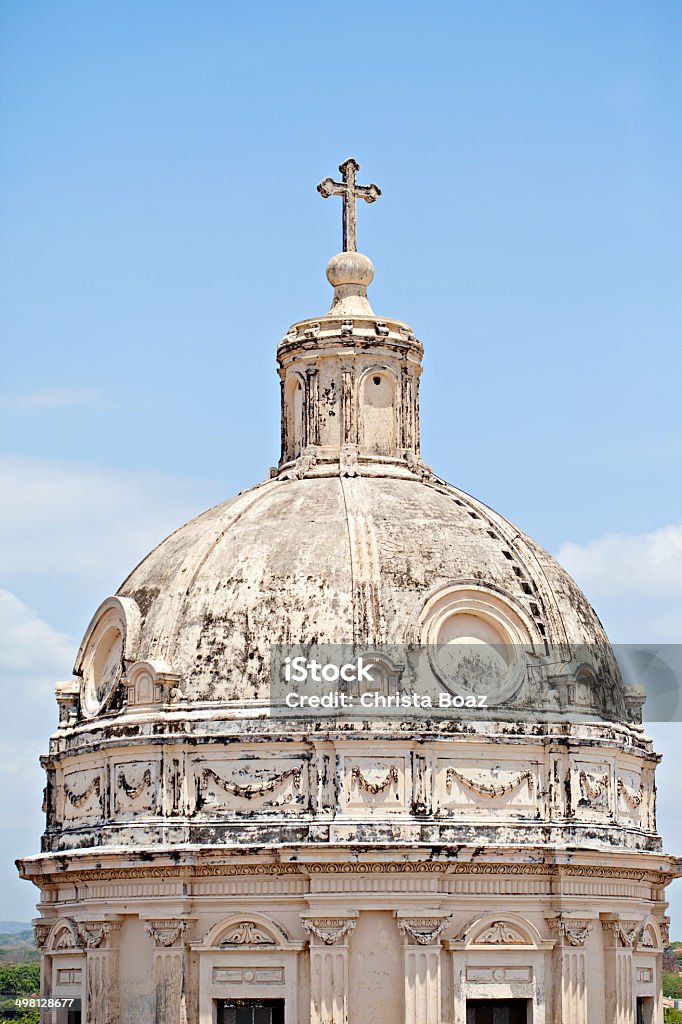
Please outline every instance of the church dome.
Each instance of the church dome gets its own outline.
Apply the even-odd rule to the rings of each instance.
[[[137,661],[164,662],[179,676],[184,697],[190,700],[239,702],[268,697],[269,649],[272,644],[339,644],[361,639],[377,644],[404,644],[426,640],[429,621],[423,610],[436,601],[452,603],[452,616],[475,615],[483,622],[488,607],[492,615],[502,607],[534,647],[584,645],[602,653],[605,665],[612,665],[607,638],[595,612],[571,578],[548,553],[486,505],[433,477],[423,481],[393,467],[380,476],[342,477],[324,468],[304,479],[272,479],[200,515],[167,538],[143,560],[119,589],[117,596],[135,604],[141,616],[133,657]]]
[[[527,708],[580,712],[618,721],[631,718],[633,696],[623,686],[607,637],[593,609],[570,577],[541,547],[487,506],[443,481],[421,459],[419,440],[419,383],[423,346],[406,323],[376,316],[366,294],[374,273],[372,262],[355,249],[354,204],[345,204],[344,251],[331,259],[326,272],[335,294],[328,314],[293,324],[277,347],[282,405],[282,457],[267,481],[204,513],[176,531],[149,554],[91,620],[74,669],[83,682],[77,717],[88,718],[180,701],[261,713],[271,695],[271,650],[279,645],[439,645],[457,642],[516,647],[525,651],[515,687],[504,689],[506,712]],[[323,195],[345,194],[346,185],[327,180],[319,187]],[[380,190],[354,185],[355,197],[374,202]],[[358,166],[349,160],[341,170],[353,179]],[[523,673],[536,684],[524,685]]]

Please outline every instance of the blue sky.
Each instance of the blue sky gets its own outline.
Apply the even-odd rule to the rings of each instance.
[[[0,251],[2,366],[0,386],[0,673],[16,715],[5,718],[0,773],[7,827],[0,837],[1,918],[31,916],[34,893],[13,877],[12,857],[37,849],[41,779],[35,760],[56,720],[52,682],[67,675],[90,613],[155,541],[190,515],[265,476],[278,455],[278,386],[274,368],[275,345],[292,321],[327,310],[326,260],[340,247],[340,204],[319,199],[314,186],[350,154],[361,163],[360,180],[379,183],[382,200],[360,210],[359,244],[377,266],[371,297],[376,312],[408,320],[426,345],[422,424],[424,457],[441,475],[490,503],[563,558],[596,605],[615,642],[681,642],[682,600],[681,199],[682,9],[678,3],[376,3],[344,9],[315,4],[5,2],[0,6]],[[668,758],[660,772],[660,823],[669,848],[682,853],[681,784]],[[655,727],[658,747],[672,754],[679,742],[679,727]],[[682,939],[682,893],[675,921]]]

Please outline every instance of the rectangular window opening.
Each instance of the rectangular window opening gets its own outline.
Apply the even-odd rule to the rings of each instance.
[[[233,999],[231,1000],[219,1000],[217,1006],[217,1024],[284,1024],[284,1000],[276,999]]]

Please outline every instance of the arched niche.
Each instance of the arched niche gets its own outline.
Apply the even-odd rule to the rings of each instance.
[[[395,376],[387,367],[375,366],[367,370],[359,380],[359,394],[361,437],[361,448],[367,453],[386,456],[394,455],[397,447],[397,384]]]
[[[288,377],[285,384],[286,447],[286,458],[291,459],[298,458],[302,453],[305,443],[305,381],[299,373],[291,373]]]

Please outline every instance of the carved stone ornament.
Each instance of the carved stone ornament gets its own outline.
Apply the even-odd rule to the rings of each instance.
[[[595,776],[581,769],[579,776],[579,781],[582,799],[588,801],[599,800],[604,795],[609,783],[609,774],[607,772],[599,776]]]
[[[33,924],[34,935],[36,947],[39,949],[43,949],[44,947],[52,927],[49,923],[38,921]]]
[[[356,918],[321,918],[303,919],[302,924],[304,929],[309,932],[326,945],[332,945],[352,932],[356,925]]]
[[[373,795],[376,795],[388,788],[393,784],[397,784],[399,780],[398,770],[396,766],[391,766],[385,778],[380,782],[372,782],[364,776],[359,766],[355,765],[352,769],[352,779],[360,788]]]
[[[52,949],[56,950],[71,949],[79,949],[84,947],[84,941],[82,936],[75,921],[70,919],[62,924],[55,933],[52,943]]]
[[[670,944],[670,923],[668,918],[666,918],[659,922],[659,926],[661,934],[662,947],[667,948]]]
[[[64,783],[64,792],[67,799],[71,805],[79,809],[87,803],[94,794],[99,801],[101,794],[101,780],[99,774],[91,782],[83,792],[77,793],[69,788],[68,784]]]
[[[289,778],[293,779],[294,788],[299,791],[301,787],[302,768],[297,766],[273,776],[269,780],[260,783],[240,784],[229,782],[221,778],[210,768],[203,768],[201,785],[204,791],[210,778],[227,793],[247,799],[264,795],[272,792],[285,783]]]
[[[317,460],[315,454],[305,454],[298,457],[291,468],[285,472],[281,474],[281,479],[288,480],[298,480],[302,479],[315,467]]]
[[[102,921],[93,921],[80,924],[79,931],[84,943],[87,948],[99,948],[112,932],[119,930],[121,926],[120,922]]]
[[[514,928],[509,923],[502,921],[497,921],[484,930],[476,939],[476,944],[498,944],[513,945],[526,944],[526,940],[523,935]]]
[[[149,921],[145,924],[145,928],[148,933],[154,940],[157,947],[171,947],[184,935],[187,929],[187,922],[183,920],[173,919],[155,920]]]
[[[410,449],[405,452],[405,459],[409,469],[413,473],[425,482],[427,482],[435,479],[432,469],[427,465]]]
[[[221,947],[232,945],[274,945],[275,941],[272,936],[262,929],[259,925],[252,921],[245,920],[232,926],[223,937],[220,943]]]
[[[622,796],[626,803],[635,811],[642,803],[642,791],[637,791],[628,786],[622,778],[618,776],[617,783],[617,791],[619,796]]]
[[[643,926],[642,922],[632,921],[606,920],[601,922],[603,929],[610,932],[621,945],[627,948],[632,948],[638,943]]]
[[[593,927],[593,920],[589,919],[578,919],[565,917],[562,913],[549,921],[550,927],[557,932],[560,937],[567,945],[574,946],[584,946],[587,938]]]
[[[341,447],[339,461],[339,475],[343,477],[355,477],[359,476],[358,456],[357,446],[348,444]]]
[[[492,799],[505,795],[521,786],[527,780],[529,789],[532,793],[534,787],[534,776],[532,771],[528,770],[522,772],[508,782],[499,784],[487,784],[468,778],[457,771],[452,767],[448,767],[446,773],[446,786],[449,791],[455,779],[467,788],[479,795]]]
[[[444,917],[429,918],[425,917],[398,919],[398,927],[401,933],[407,937],[411,942],[421,945],[427,945],[436,943],[446,926],[452,915],[448,915]]]
[[[117,777],[117,784],[119,789],[123,790],[129,799],[134,800],[141,796],[146,789],[152,785],[152,780],[151,771],[148,767],[143,774],[139,784],[135,785],[129,782],[124,772],[120,771]]]
[[[382,336],[388,336],[390,332],[385,322],[379,321],[375,321],[375,330],[377,335]]]
[[[643,926],[642,922],[632,921],[623,921],[619,923],[619,934],[623,946],[631,948],[637,945],[640,938]]]

